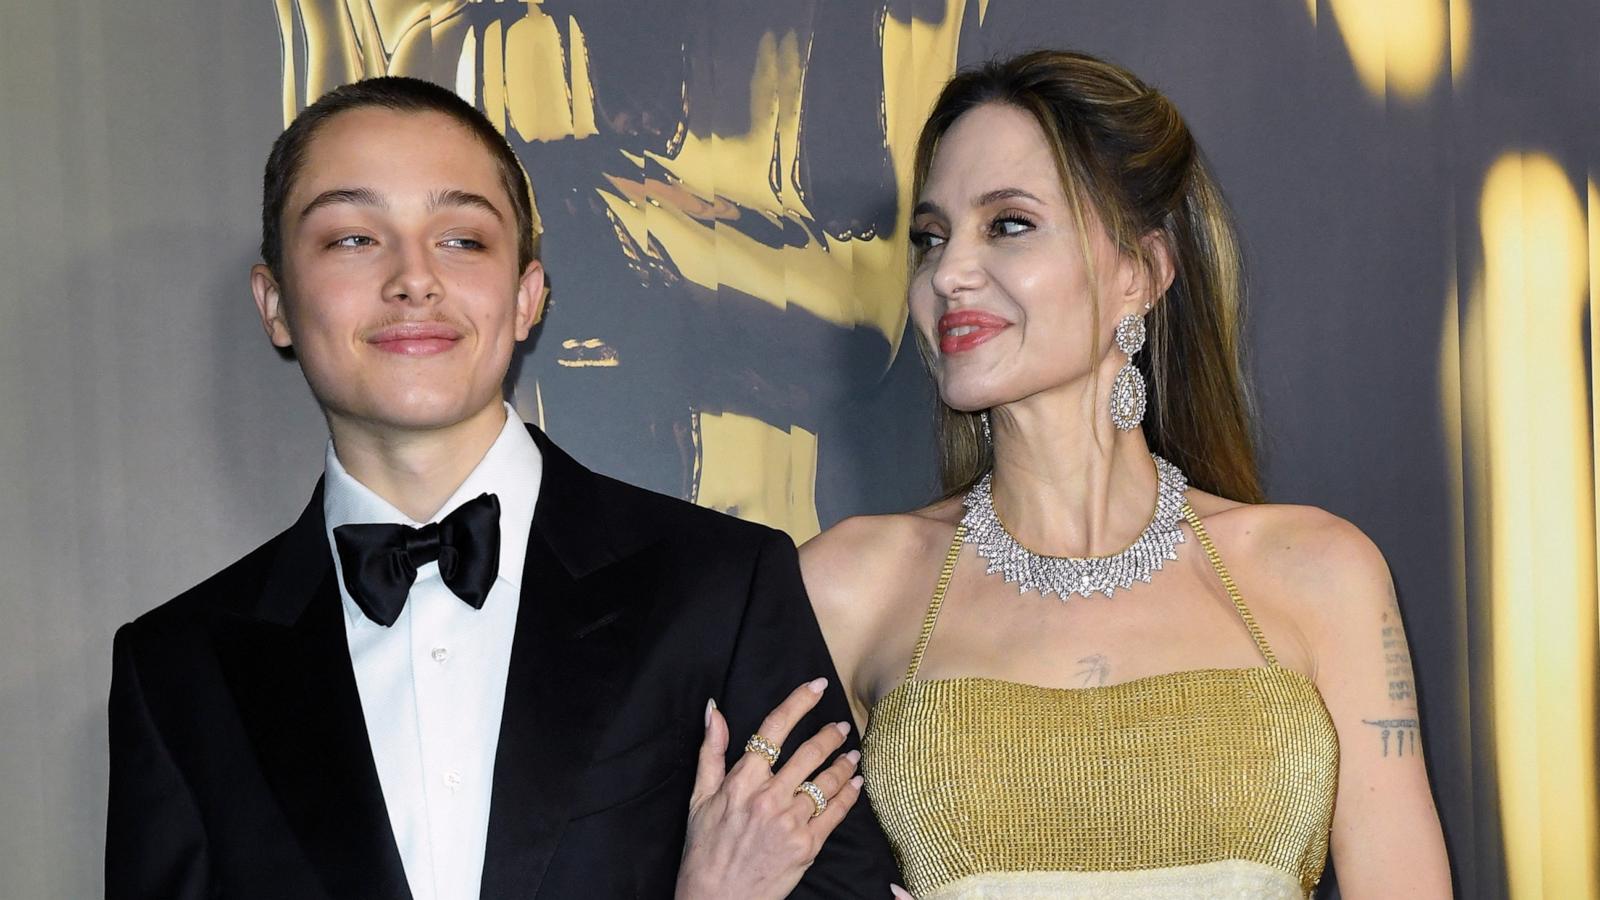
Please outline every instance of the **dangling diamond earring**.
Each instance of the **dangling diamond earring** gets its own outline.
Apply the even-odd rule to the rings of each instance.
[[[985,444],[992,448],[993,442],[989,414],[987,410],[980,412],[980,420]]]
[[[1110,410],[1113,423],[1119,431],[1127,431],[1139,426],[1146,412],[1146,387],[1143,377],[1133,362],[1132,357],[1143,347],[1146,337],[1144,317],[1130,314],[1122,318],[1117,324],[1115,338],[1118,348],[1128,356],[1128,360],[1115,376],[1110,399]]]

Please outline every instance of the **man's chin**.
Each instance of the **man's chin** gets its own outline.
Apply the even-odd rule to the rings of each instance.
[[[391,435],[436,433],[469,426],[502,406],[498,397],[486,402],[467,401],[459,397],[421,396],[408,396],[393,398],[369,398],[360,407],[341,410],[327,407],[330,420],[347,422],[356,427]]]

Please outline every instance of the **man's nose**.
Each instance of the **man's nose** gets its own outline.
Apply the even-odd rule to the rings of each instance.
[[[400,245],[400,250],[395,256],[394,269],[384,287],[384,299],[390,301],[414,303],[435,303],[442,295],[442,284],[438,278],[433,255],[428,246],[408,243]]]

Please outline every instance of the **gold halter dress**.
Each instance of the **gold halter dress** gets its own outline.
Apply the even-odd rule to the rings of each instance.
[[[874,703],[862,742],[865,787],[913,894],[921,900],[1034,900],[1038,898],[1306,898],[1316,888],[1326,857],[1337,778],[1337,736],[1317,689],[1305,676],[1280,665],[1196,515],[1186,505],[1183,512],[1264,659],[1262,668],[1185,670],[1097,688],[1049,688],[985,678],[915,679],[966,534],[956,529],[904,681]]]

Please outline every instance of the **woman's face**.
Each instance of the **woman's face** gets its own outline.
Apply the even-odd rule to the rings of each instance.
[[[1116,321],[1125,314],[1142,312],[1146,298],[1139,266],[1116,249],[1108,234],[1086,209],[1087,243],[1096,278],[1091,279],[1081,236],[1043,131],[1030,115],[1010,105],[986,104],[963,114],[942,137],[912,216],[912,241],[919,254],[910,282],[909,299],[913,323],[932,352],[933,372],[943,400],[956,410],[975,411],[1060,391],[1086,388],[1096,367],[1106,367],[1100,391],[1108,394],[1114,370],[1124,360],[1110,358]],[[1099,328],[1091,337],[1099,306]]]

